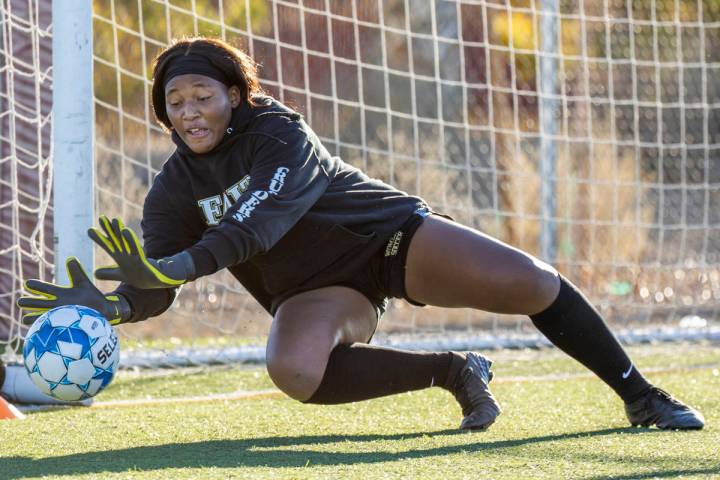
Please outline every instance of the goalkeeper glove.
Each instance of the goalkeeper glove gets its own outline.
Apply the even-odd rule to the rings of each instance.
[[[30,324],[36,320],[38,316],[53,308],[66,305],[81,305],[95,309],[105,316],[109,323],[115,325],[129,320],[132,314],[131,307],[125,298],[120,295],[105,295],[91,282],[77,258],[69,257],[66,261],[66,265],[70,286],[62,286],[38,280],[32,279],[25,282],[25,290],[31,294],[18,298],[17,305],[28,312],[23,317],[23,323]]]
[[[95,277],[99,279],[121,281],[138,288],[147,289],[176,287],[194,279],[195,271],[193,260],[189,253],[183,252],[166,258],[158,259],[147,258],[137,237],[132,230],[124,226],[121,220],[116,218],[111,221],[105,216],[99,218],[102,231],[96,228],[89,228],[88,233],[89,237],[100,246],[114,259],[117,264],[96,269]]]

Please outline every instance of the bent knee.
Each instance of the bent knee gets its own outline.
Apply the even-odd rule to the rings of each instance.
[[[298,358],[291,355],[273,354],[269,354],[266,359],[267,370],[273,382],[279,389],[292,398],[299,401],[304,401],[310,398],[316,391],[323,379],[326,362],[310,361],[305,358]]]
[[[527,304],[527,311],[522,313],[530,314],[534,314],[544,310],[556,299],[560,288],[560,283],[559,274],[555,268],[548,264],[540,260],[533,257],[533,264],[526,278],[529,283],[525,286],[532,294]]]
[[[530,255],[524,254],[520,257],[516,257],[514,262],[508,262],[502,270],[497,273],[494,284],[494,295],[490,295],[491,310],[503,313],[527,315],[535,314],[547,308],[556,298],[560,287],[559,274],[553,267]]]

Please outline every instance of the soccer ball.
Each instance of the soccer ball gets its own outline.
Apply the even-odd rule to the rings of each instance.
[[[82,400],[94,396],[106,387],[112,380],[119,362],[119,342],[116,334],[103,315],[94,309],[77,305],[70,305],[55,308],[38,317],[27,333],[23,349],[24,363],[29,376],[42,392],[59,400],[70,401]]]

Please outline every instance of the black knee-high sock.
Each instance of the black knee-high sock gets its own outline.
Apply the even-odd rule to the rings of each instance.
[[[331,353],[322,382],[312,397],[304,402],[316,404],[338,404],[364,400],[436,386],[449,388],[447,384],[453,380],[464,363],[461,356],[452,352],[440,353],[417,352],[373,346],[356,343],[351,345],[338,345]]]
[[[614,390],[626,403],[636,399],[651,386],[635,367],[616,338],[609,329],[599,313],[572,283],[560,276],[561,287],[557,298],[545,311],[529,316],[537,328],[556,346],[591,370]]]

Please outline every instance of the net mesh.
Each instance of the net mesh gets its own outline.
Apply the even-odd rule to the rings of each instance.
[[[138,230],[143,198],[154,175],[173,149],[166,134],[153,122],[149,100],[151,59],[176,36],[216,35],[246,49],[259,63],[263,88],[302,113],[330,151],[369,174],[426,199],[434,209],[547,260],[581,287],[616,328],[716,326],[720,294],[720,162],[720,3],[700,0],[587,1],[361,0],[334,2],[323,0],[209,0],[111,0],[94,2],[94,85],[96,125],[96,208],[99,213],[120,216]],[[163,349],[175,344],[226,345],[265,335],[270,319],[231,276],[221,273],[186,286],[172,308],[162,318],[121,329],[126,338]],[[488,332],[507,338],[532,332],[528,319],[471,311],[413,307],[395,300],[380,326],[381,333],[439,334]],[[3,95],[17,70],[3,42]],[[34,81],[49,81],[38,62],[30,64]],[[39,139],[47,123],[40,114],[30,129]],[[18,108],[4,104],[1,118],[19,118]],[[3,149],[3,169],[20,161]],[[19,240],[0,252],[20,256]],[[18,312],[10,307],[1,313],[15,322]],[[36,157],[35,164],[47,166],[45,154]],[[2,220],[3,232],[16,219]],[[98,264],[109,260],[97,251]],[[22,182],[8,184],[14,193]]]
[[[14,303],[22,291],[24,280],[31,278],[51,280],[53,257],[51,199],[51,102],[52,98],[51,39],[51,7],[48,1],[3,1],[0,5],[0,272],[0,353],[7,344],[17,349],[23,333],[20,321],[20,312]]]

